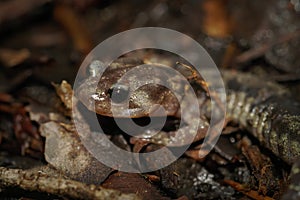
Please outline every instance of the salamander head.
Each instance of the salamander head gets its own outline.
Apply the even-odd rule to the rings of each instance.
[[[117,62],[113,62],[100,77],[96,74],[85,79],[76,92],[79,99],[88,109],[95,112],[100,115],[112,117],[111,116],[123,118],[127,117],[134,118],[146,117],[150,115],[155,116],[175,116],[180,108],[179,102],[173,92],[183,93],[181,91],[183,87],[180,81],[168,81],[171,80],[177,80],[171,77],[167,67],[153,64],[153,67],[147,71],[142,67],[136,64],[126,64]],[[160,104],[165,110],[165,112],[155,112],[159,107]],[[165,87],[163,82],[166,82],[171,85],[172,91],[166,87]],[[142,83],[141,80],[154,80],[154,82],[148,81]],[[112,108],[114,109],[112,113]]]

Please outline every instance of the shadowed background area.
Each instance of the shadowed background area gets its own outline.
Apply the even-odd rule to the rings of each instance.
[[[83,152],[66,154],[74,163],[52,167],[62,170],[58,173],[44,168],[48,164],[45,158],[45,136],[54,132],[67,133],[60,139],[71,146],[81,147],[77,140],[70,139],[68,134],[75,133],[70,124],[72,119],[67,101],[72,89],[66,84],[58,84],[65,80],[72,85],[81,63],[87,54],[98,44],[109,37],[122,31],[134,28],[151,26],[169,28],[188,35],[194,39],[206,49],[220,69],[235,72],[240,71],[250,73],[256,78],[244,82],[232,81],[247,85],[249,81],[263,87],[264,80],[276,82],[291,95],[286,98],[293,98],[300,102],[300,0],[294,0],[174,0],[132,1],[118,0],[113,1],[103,0],[1,0],[0,5],[0,166],[3,171],[0,175],[0,198],[14,199],[27,198],[31,199],[76,198],[99,198],[86,184],[94,183],[93,174],[99,172],[97,184],[109,189],[114,189],[110,198],[127,194],[140,194],[129,198],[158,199],[210,199],[231,198],[276,199],[282,194],[287,185],[284,181],[290,168],[288,164],[281,164],[280,160],[266,149],[249,144],[250,139],[255,144],[260,143],[251,136],[245,138],[246,133],[235,124],[227,124],[215,150],[205,160],[197,160],[191,151],[173,166],[148,174],[132,174],[117,172],[98,163],[90,157],[82,161],[79,157],[88,153]],[[66,175],[79,182],[66,182],[70,185],[74,184],[81,190],[71,190],[60,193],[46,187],[52,184],[49,179],[43,191],[26,185],[13,184],[14,179],[8,179],[18,172],[4,170],[16,168],[25,170],[40,167],[50,176]],[[147,144],[125,137],[113,128],[106,125],[107,132],[114,132],[108,137],[116,144],[127,151],[148,152],[156,150],[158,146]],[[165,129],[176,130],[178,122],[171,117],[169,122],[172,126],[165,125]],[[150,51],[143,54],[145,59],[151,57],[154,52]],[[44,127],[41,132],[40,126],[49,120],[53,123]],[[67,166],[74,166],[74,171],[63,171]],[[146,125],[149,122],[138,119],[139,124]],[[158,53],[162,61],[166,54]],[[191,145],[196,150],[199,143]],[[250,189],[242,187],[245,183]],[[80,72],[84,77],[86,72]],[[32,170],[33,174],[39,170]]]

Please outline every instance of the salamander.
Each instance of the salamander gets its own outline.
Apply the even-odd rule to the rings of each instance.
[[[143,61],[121,59],[112,63],[101,76],[98,76],[96,71],[92,71],[92,75],[85,79],[82,84],[76,91],[78,98],[89,110],[95,111],[98,115],[110,117],[137,119],[152,116],[157,117],[166,116],[183,120],[187,126],[168,132],[162,130],[156,135],[151,135],[151,131],[138,136],[150,142],[161,144],[177,146],[186,145],[190,136],[194,137],[193,142],[203,139],[209,126],[209,116],[204,115],[198,116],[194,110],[197,103],[202,113],[208,113],[210,109],[210,98],[203,86],[198,84],[204,81],[196,81],[195,77],[191,79],[192,87],[195,91],[198,102],[189,101],[190,94],[183,95],[186,101],[178,100],[176,94],[185,94],[187,85],[180,77],[175,75],[170,77],[169,71],[166,66],[155,63],[150,64],[156,67],[151,71],[153,79],[157,79],[156,84],[151,83],[138,88],[134,92],[125,84],[138,85],[144,73],[139,73],[133,74],[125,79],[121,84],[117,83],[120,78],[134,68],[138,71],[137,65],[145,64]],[[248,131],[260,141],[262,145],[269,149],[277,156],[290,165],[294,164],[292,172],[293,176],[299,176],[300,170],[299,164],[300,150],[300,106],[298,102],[292,100],[292,96],[287,89],[282,86],[271,81],[261,79],[250,74],[233,71],[222,71],[222,75],[226,86],[227,95],[226,114],[226,118],[235,122]],[[300,199],[300,183],[291,178],[292,182],[287,193],[283,197],[283,199]],[[193,127],[193,123],[200,123],[197,134],[190,133],[189,128]],[[164,108],[164,112],[157,112],[154,105],[160,105]],[[170,89],[159,85],[161,79],[166,84],[170,85]],[[179,137],[174,138],[172,132],[181,131]],[[118,108],[112,113],[112,105]],[[185,110],[184,115],[179,109]],[[128,103],[124,104],[122,103],[128,99]],[[93,65],[93,70],[98,69]],[[149,72],[144,74],[149,77]],[[98,64],[100,68],[104,66]],[[175,62],[173,66],[168,66],[174,68]],[[200,79],[199,75],[196,79]]]

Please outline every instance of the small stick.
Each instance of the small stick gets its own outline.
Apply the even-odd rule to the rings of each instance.
[[[254,59],[262,56],[263,55],[270,49],[274,46],[282,43],[287,42],[291,40],[300,36],[300,30],[296,30],[296,31],[287,34],[280,37],[275,41],[267,43],[265,43],[256,48],[253,48],[241,54],[234,59],[234,64],[240,64],[245,63]]]
[[[29,13],[33,10],[45,4],[46,3],[53,1],[51,0],[13,0],[9,1],[5,1],[0,3],[0,25],[2,26],[3,24],[16,19],[20,18]]]
[[[31,170],[13,169],[9,169],[4,167],[0,167],[0,188],[13,187],[18,187],[25,190],[43,192],[55,195],[78,199],[125,199],[136,200],[140,198],[134,194],[124,194],[119,191],[110,189],[106,189],[99,186],[93,185],[89,185],[76,181],[67,179],[61,176],[51,176],[44,172],[37,170],[35,171]]]
[[[250,190],[241,184],[232,180],[224,180],[224,183],[229,185],[235,189],[236,190],[246,195],[247,196],[256,200],[274,200],[274,199],[269,197],[260,195],[257,191],[251,190]]]

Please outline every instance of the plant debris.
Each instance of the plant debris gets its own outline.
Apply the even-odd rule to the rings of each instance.
[[[241,123],[227,119],[222,134],[215,147],[205,158],[199,158],[199,150],[202,146],[204,134],[200,134],[182,156],[170,165],[155,171],[144,173],[130,173],[119,171],[119,167],[109,167],[98,161],[83,145],[82,140],[101,133],[121,149],[129,152],[140,153],[154,152],[162,147],[161,139],[170,139],[178,127],[181,119],[174,115],[167,120],[163,131],[153,138],[141,138],[133,137],[120,130],[110,116],[97,116],[104,129],[104,133],[95,132],[93,126],[83,123],[78,125],[87,135],[79,135],[74,124],[74,120],[83,121],[85,116],[93,113],[82,104],[80,99],[73,98],[72,84],[80,67],[86,56],[96,45],[113,35],[132,28],[143,27],[161,27],[173,29],[189,35],[206,49],[232,87],[244,90],[249,86],[259,88],[257,95],[254,91],[244,91],[253,94],[254,107],[262,102],[270,102],[273,98],[272,94],[280,94],[279,106],[288,106],[296,115],[288,116],[274,104],[269,107],[259,107],[258,113],[268,114],[270,109],[278,114],[273,118],[285,117],[278,129],[282,132],[289,131],[293,133],[299,132],[299,113],[297,109],[300,99],[300,65],[299,48],[300,40],[299,1],[279,0],[206,0],[202,1],[158,0],[144,2],[136,1],[64,0],[60,1],[44,0],[5,0],[0,3],[0,173],[0,198],[7,199],[176,199],[180,200],[195,199],[299,199],[299,162],[290,163],[278,156],[281,152],[272,153],[259,139],[248,133],[260,127],[245,128]],[[192,71],[183,58],[173,57],[163,51],[151,49],[143,51],[132,51],[121,58],[123,65],[149,64],[153,63],[170,66],[175,65],[179,71],[200,88],[204,98],[209,96],[218,100],[216,95],[208,92],[209,83],[202,80],[198,80],[200,76]],[[235,115],[242,108],[247,108],[241,94],[235,100],[229,114]],[[159,157],[147,162],[154,166],[160,161],[167,159],[180,145],[175,145]],[[287,141],[291,143],[289,147],[298,152],[300,147],[295,144],[300,138],[285,138],[280,134],[282,143]],[[91,70],[86,68],[79,72],[79,79],[93,74]],[[127,161],[135,163],[137,167],[143,168],[143,162],[135,157]],[[257,124],[263,128],[269,125],[262,120],[270,118],[266,114],[265,118],[259,118]],[[141,120],[135,119],[136,122],[146,126],[150,119],[146,117]],[[209,121],[210,107],[204,109],[205,116],[200,116]],[[108,158],[116,156],[109,152],[101,152],[101,156]],[[81,115],[72,115],[74,110]],[[150,97],[157,97],[158,93]]]

